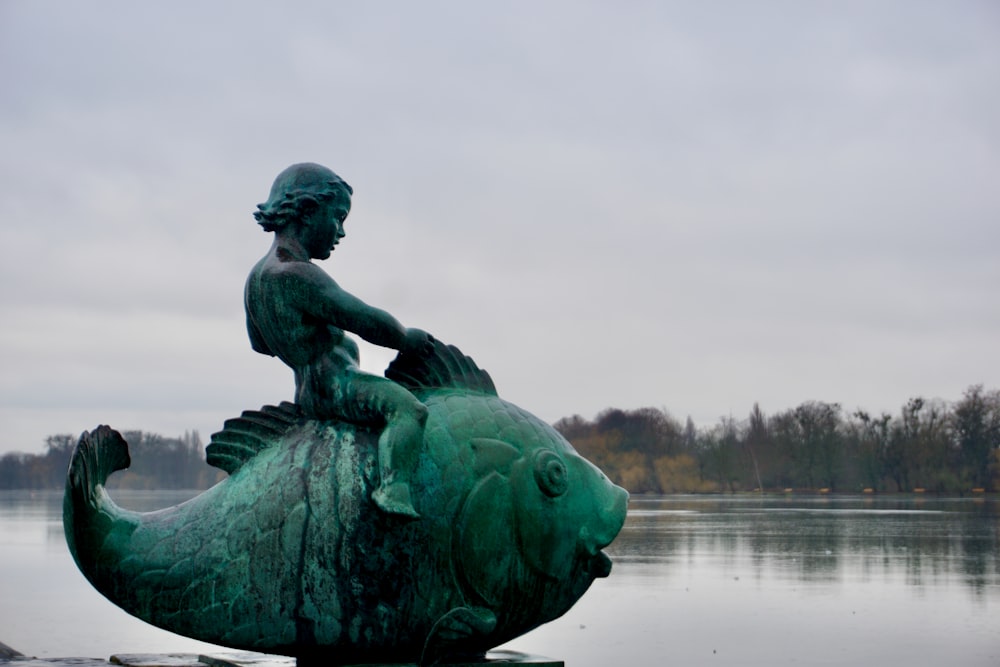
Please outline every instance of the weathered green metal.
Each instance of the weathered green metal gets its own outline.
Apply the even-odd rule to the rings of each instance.
[[[400,459],[386,457],[384,420],[374,408],[387,403],[355,395],[341,384],[333,399],[303,399],[317,385],[302,380],[312,362],[323,364],[351,349],[342,331],[366,327],[346,317],[300,332],[315,353],[302,359],[274,348],[285,343],[276,329],[257,340],[296,369],[298,401],[247,412],[227,422],[208,447],[208,462],[230,473],[226,480],[186,503],[157,512],[137,513],[118,508],[103,489],[108,475],[129,465],[127,443],[106,425],[82,436],[69,467],[63,522],[70,549],[82,572],[100,592],[130,613],[167,630],[227,647],[287,655],[330,664],[409,662],[476,656],[566,612],[597,578],[607,576],[612,565],[603,551],[623,526],[628,495],[580,456],[554,428],[498,396],[490,376],[454,347],[383,321],[387,331],[402,331],[399,356],[375,385],[377,395],[413,400],[420,408],[418,439],[399,470]],[[317,376],[339,383],[356,381],[356,348],[334,371],[319,369]],[[387,479],[405,484],[406,512],[378,497]],[[247,304],[251,339],[267,317]],[[278,298],[282,308],[303,312],[297,298]],[[314,338],[332,335],[335,351],[321,347]],[[247,300],[259,298],[250,275]],[[344,401],[369,401],[365,407],[338,404]]]
[[[254,214],[263,229],[276,235],[270,251],[253,267],[245,287],[247,327],[253,350],[281,359],[295,372],[295,402],[311,417],[380,425],[379,448],[380,482],[372,498],[384,511],[417,518],[410,497],[409,483],[426,415],[425,407],[397,383],[361,371],[358,366],[358,347],[344,332],[349,331],[375,344],[410,353],[429,353],[433,338],[421,330],[404,328],[391,314],[365,303],[343,289],[310,259],[327,259],[345,235],[344,224],[350,209],[353,189],[328,168],[312,163],[301,163],[285,169],[276,178],[267,201]]]

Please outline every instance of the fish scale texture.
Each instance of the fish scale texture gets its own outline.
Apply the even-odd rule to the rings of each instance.
[[[593,580],[589,564],[572,560],[588,550],[575,544],[580,535],[606,534],[608,543],[624,521],[624,493],[583,460],[551,426],[489,392],[437,388],[416,393],[429,408],[423,448],[410,486],[421,519],[413,522],[379,511],[369,499],[378,482],[377,433],[348,424],[288,419],[286,429],[272,438],[273,421],[251,412],[231,421],[240,437],[220,437],[219,459],[233,471],[228,479],[181,506],[142,515],[121,510],[108,499],[96,504],[99,518],[80,522],[79,532],[90,526],[109,526],[97,550],[73,551],[81,569],[102,593],[134,615],[173,632],[233,648],[321,659],[332,665],[358,662],[416,660],[432,639],[435,622],[460,609],[471,618],[494,619],[463,639],[462,633],[435,641],[456,643],[462,651],[488,649],[566,611]],[[540,493],[531,462],[538,450],[553,451],[580,471],[579,488],[558,499]],[[535,569],[545,566],[555,538],[567,540],[566,581],[555,580]],[[88,511],[82,507],[67,512],[68,522]],[[492,600],[503,605],[490,612],[478,608]],[[580,531],[577,521],[595,524]]]

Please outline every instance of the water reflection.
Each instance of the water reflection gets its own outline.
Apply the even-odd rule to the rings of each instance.
[[[721,567],[751,564],[754,576],[812,584],[823,583],[903,580],[907,586],[942,585],[956,580],[978,595],[1000,582],[1000,509],[995,499],[832,497],[695,497],[675,496],[633,500],[625,528],[610,550],[617,563],[662,563],[661,576],[670,577],[670,564],[719,561]]]
[[[831,664],[1000,665],[1000,509],[995,499],[831,497],[668,497],[633,499],[624,531],[608,550],[616,562],[611,577],[599,581],[566,616],[513,641],[507,648],[557,657],[573,667],[595,667],[626,662],[632,667],[652,667],[667,663],[766,667]],[[107,656],[113,653],[202,652],[218,649],[145,625],[108,602],[89,585],[72,562],[62,533],[60,492],[34,494],[0,492],[0,641],[37,656]],[[182,502],[192,495],[173,492],[128,492],[117,499],[123,507],[146,511]]]

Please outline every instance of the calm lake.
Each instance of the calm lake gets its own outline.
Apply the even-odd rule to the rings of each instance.
[[[1000,665],[1000,501],[994,498],[878,497],[841,496],[737,497],[666,496],[633,499],[625,529],[608,551],[616,563],[610,579],[600,580],[566,616],[510,643],[506,648],[563,659],[569,667],[691,665],[948,665]],[[93,590],[73,564],[63,536],[60,493],[0,492],[0,642],[37,657],[83,656],[105,658],[114,653],[196,652],[220,649],[164,632],[126,615]],[[135,493],[117,493],[121,505],[142,511],[175,504],[192,495],[178,492]]]

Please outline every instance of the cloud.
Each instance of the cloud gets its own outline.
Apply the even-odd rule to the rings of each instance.
[[[90,428],[101,413],[129,420],[120,427],[209,433],[238,411],[289,397],[292,374],[277,361],[252,354],[244,337],[241,295],[245,274],[270,243],[249,215],[281,168],[303,159],[327,163],[357,189],[346,242],[323,267],[356,295],[465,349],[493,374],[504,396],[550,420],[609,407],[662,406],[703,423],[748,412],[755,400],[774,412],[814,398],[893,412],[912,394],[957,398],[970,383],[998,384],[1000,316],[992,293],[1000,277],[998,214],[1000,41],[993,6],[896,3],[819,7],[794,3],[700,5],[665,3],[508,3],[501,6],[401,3],[141,5],[123,2],[39,12],[34,3],[13,1],[0,8],[0,143],[0,278],[4,283],[0,397],[0,450],[37,448],[46,434]],[[365,346],[366,367],[377,372],[392,354]]]

